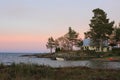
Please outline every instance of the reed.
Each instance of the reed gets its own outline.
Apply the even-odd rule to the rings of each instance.
[[[102,69],[92,69],[85,67],[72,67],[56,68],[52,68],[48,66],[43,65],[23,64],[15,64],[13,63],[12,65],[8,66],[1,64],[0,65],[0,80],[120,80],[120,70],[116,70]]]

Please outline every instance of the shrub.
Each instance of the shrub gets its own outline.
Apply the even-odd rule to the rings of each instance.
[[[113,48],[112,51],[113,55],[116,56],[120,56],[120,48]]]

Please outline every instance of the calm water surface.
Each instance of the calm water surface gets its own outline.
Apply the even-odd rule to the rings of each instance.
[[[41,58],[27,57],[21,57],[19,56],[24,55],[26,54],[16,53],[0,53],[0,63],[4,63],[4,64],[8,65],[12,63],[28,63],[33,64],[44,65],[42,64],[47,65],[48,65],[52,67],[61,67],[76,66],[84,66],[92,68],[98,68],[113,69],[120,69],[120,62],[110,62],[96,61],[87,60],[79,61],[60,61],[52,60],[48,58]]]

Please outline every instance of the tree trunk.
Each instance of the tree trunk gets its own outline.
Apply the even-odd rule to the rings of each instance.
[[[50,52],[52,55],[52,48],[50,48]]]
[[[70,51],[73,51],[73,41],[72,41],[68,44],[70,44]]]
[[[99,50],[100,52],[103,51],[103,39],[100,39],[100,43]]]

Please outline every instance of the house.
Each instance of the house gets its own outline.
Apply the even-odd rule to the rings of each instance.
[[[89,49],[90,45],[90,38],[88,37],[89,38],[85,38],[83,41],[83,50],[85,50]]]
[[[95,45],[97,44],[93,42],[91,38],[90,40],[90,34],[89,33],[85,33],[85,39],[83,41],[83,50],[94,50],[98,52],[102,50],[99,48],[100,47]],[[108,51],[108,40],[104,40],[103,43],[104,47],[103,45],[103,50],[104,52]]]

